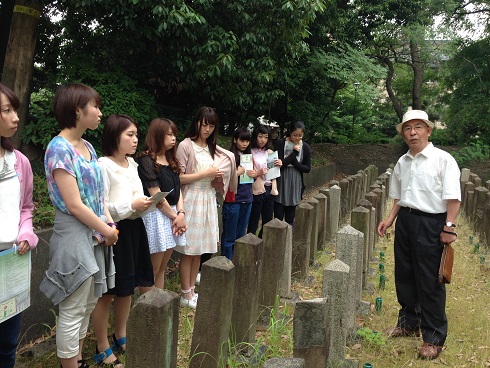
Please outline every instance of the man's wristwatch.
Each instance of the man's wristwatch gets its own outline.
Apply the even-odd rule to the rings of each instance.
[[[448,220],[445,224],[445,226],[450,227],[451,227],[455,228],[456,226],[457,225],[449,221]]]

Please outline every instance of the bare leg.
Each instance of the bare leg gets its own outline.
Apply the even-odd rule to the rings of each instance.
[[[110,346],[107,336],[109,324],[110,307],[112,302],[113,296],[106,294],[99,298],[95,307],[91,315],[95,335],[97,339],[97,348],[99,352],[103,352],[109,348]],[[113,354],[104,359],[104,363],[112,363],[117,359],[115,355]]]
[[[129,317],[129,314],[131,306],[131,296],[119,297],[116,296],[113,304],[114,308],[115,320],[114,319],[115,327],[115,332],[114,332],[116,339],[128,336],[126,334],[127,321]],[[126,344],[122,344],[122,348],[126,351]]]
[[[174,249],[170,249],[164,252],[152,254],[151,257],[153,267],[153,271],[155,276],[155,287],[162,289],[164,289],[165,272],[169,260],[172,254],[173,250]]]

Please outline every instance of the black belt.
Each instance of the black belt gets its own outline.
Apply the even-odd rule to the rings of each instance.
[[[401,207],[401,210],[405,211],[418,216],[421,216],[433,218],[445,217],[446,216],[446,212],[444,213],[428,213],[415,209],[408,207]]]

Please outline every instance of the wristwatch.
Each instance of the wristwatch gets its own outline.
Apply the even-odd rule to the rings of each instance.
[[[455,228],[456,226],[457,225],[449,221],[448,220],[445,224],[445,226],[450,227],[451,227]]]

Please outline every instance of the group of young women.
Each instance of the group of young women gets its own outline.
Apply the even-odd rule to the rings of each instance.
[[[50,243],[50,263],[39,289],[59,307],[56,340],[58,356],[64,368],[86,368],[90,366],[82,357],[83,343],[91,317],[97,341],[95,359],[97,365],[118,368],[124,367],[115,354],[124,354],[126,347],[126,327],[133,295],[137,286],[142,294],[154,287],[163,288],[166,267],[173,250],[180,252],[181,305],[196,309],[198,296],[195,287],[202,259],[218,251],[219,233],[218,227],[217,192],[223,195],[223,233],[221,239],[221,254],[232,260],[235,240],[249,232],[257,233],[260,216],[264,225],[275,216],[293,225],[295,206],[299,203],[304,189],[302,175],[310,170],[310,148],[303,140],[304,126],[301,122],[292,123],[287,139],[274,142],[279,155],[273,164],[281,168],[281,176],[273,180],[267,180],[267,159],[271,145],[268,127],[261,125],[252,134],[244,128],[236,128],[229,151],[217,145],[218,116],[212,108],[202,107],[197,110],[184,140],[177,146],[177,126],[169,119],[155,118],[149,125],[142,151],[132,158],[138,148],[139,126],[131,116],[119,114],[110,115],[105,122],[102,135],[102,157],[98,158],[93,146],[82,137],[87,129],[96,130],[101,122],[100,97],[95,90],[82,84],[73,83],[58,87],[53,102],[53,113],[62,131],[48,144],[44,160],[49,196],[56,210],[53,233]],[[16,112],[19,102],[11,90],[0,84],[1,108],[0,131],[1,140],[0,161],[0,211],[18,224],[15,234],[2,223],[0,227],[0,251],[16,242],[20,256],[37,245],[32,226],[32,173],[28,160],[12,147],[9,137],[15,133],[18,120]],[[21,314],[2,323],[0,337],[0,360],[11,362],[5,366],[13,368]],[[240,164],[241,155],[252,153],[253,166],[246,171]],[[114,332],[110,342],[108,336],[110,306],[114,307]],[[239,183],[243,173],[254,179],[252,183]],[[18,180],[7,180],[12,169],[17,172]],[[11,326],[6,334],[6,322]]]

